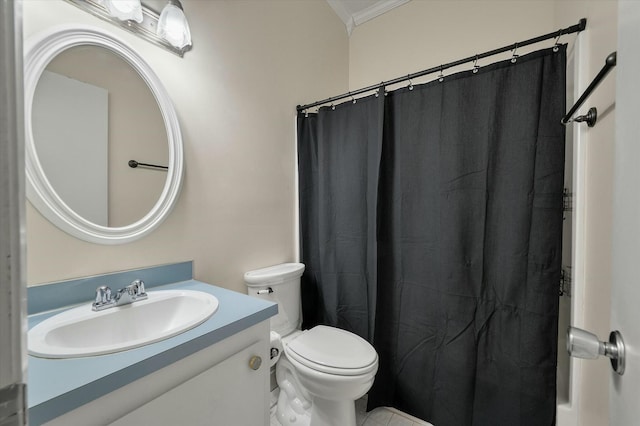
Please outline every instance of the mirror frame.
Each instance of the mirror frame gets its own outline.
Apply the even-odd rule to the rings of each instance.
[[[70,26],[65,25],[54,27],[30,37],[25,44],[24,68],[25,130],[26,192],[27,198],[38,211],[57,227],[71,235],[88,242],[113,245],[127,243],[138,239],[148,234],[160,225],[170,213],[178,198],[183,178],[183,151],[182,138],[178,118],[170,98],[161,81],[146,61],[121,39],[100,28],[76,25]],[[52,59],[62,52],[73,47],[91,45],[107,49],[119,56],[135,69],[151,91],[158,105],[166,128],[169,151],[168,173],[166,183],[158,200],[152,209],[142,218],[136,222],[122,227],[110,227],[94,224],[74,212],[58,195],[48,180],[39,161],[35,147],[32,129],[32,105],[36,87],[42,73]]]

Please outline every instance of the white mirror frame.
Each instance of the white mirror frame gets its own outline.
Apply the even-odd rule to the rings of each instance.
[[[119,38],[101,29],[87,26],[57,26],[31,37],[25,43],[24,73],[25,95],[25,133],[27,197],[40,213],[56,226],[66,232],[78,238],[89,242],[110,245],[127,243],[143,237],[158,227],[171,211],[177,200],[181,188],[183,173],[183,148],[179,122],[171,100],[160,80],[148,64],[132,48]],[[60,198],[47,179],[37,155],[32,132],[32,104],[36,87],[42,73],[52,59],[62,52],[72,47],[92,45],[108,49],[121,57],[135,69],[148,86],[157,102],[166,128],[169,150],[168,173],[165,185],[158,201],[145,216],[135,223],[121,227],[108,227],[95,224],[78,215]]]

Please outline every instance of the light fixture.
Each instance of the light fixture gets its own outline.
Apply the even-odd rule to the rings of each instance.
[[[161,12],[157,28],[157,35],[163,38],[176,48],[183,49],[192,45],[191,39],[191,35],[188,23],[181,4],[179,0],[169,0],[167,4]]]
[[[143,21],[142,6],[140,0],[98,0],[107,10],[111,16],[123,21],[134,21],[140,23]]]
[[[99,18],[109,22],[181,57],[192,47],[190,31],[179,1],[175,0],[169,1],[170,4],[165,7],[162,14],[170,14],[166,19],[167,24],[160,25],[161,18],[159,13],[141,3],[141,0],[65,0],[69,3]],[[179,12],[181,17],[176,18],[175,9]],[[162,25],[164,29],[162,33],[158,30]],[[169,6],[173,7],[168,11]]]

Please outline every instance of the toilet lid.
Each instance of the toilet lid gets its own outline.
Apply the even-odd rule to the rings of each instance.
[[[304,332],[287,345],[287,349],[304,359],[312,364],[339,369],[360,369],[371,365],[377,362],[377,354],[374,348],[364,339],[348,331],[321,325]]]

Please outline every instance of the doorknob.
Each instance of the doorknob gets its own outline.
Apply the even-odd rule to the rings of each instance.
[[[567,332],[567,350],[570,356],[586,359],[595,359],[602,355],[609,357],[613,369],[617,374],[622,375],[625,369],[625,348],[622,336],[617,330],[610,333],[608,342],[600,341],[596,335],[587,331],[574,327],[569,326]]]

